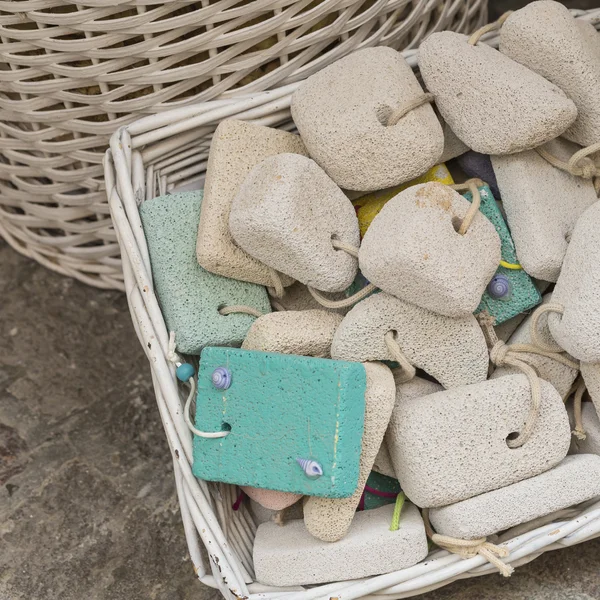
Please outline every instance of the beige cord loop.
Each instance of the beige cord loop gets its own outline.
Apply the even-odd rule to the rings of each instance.
[[[530,325],[530,336],[533,344],[537,347],[547,352],[558,353],[563,351],[557,344],[551,345],[542,340],[539,331],[539,321],[542,315],[548,312],[554,312],[562,315],[564,312],[564,308],[562,305],[555,303],[547,303],[539,306],[532,315]]]
[[[245,305],[234,305],[222,307],[218,312],[222,315],[226,316],[230,314],[237,313],[247,314],[258,318],[263,316],[263,313],[252,307]]]
[[[394,360],[398,362],[402,370],[402,375],[395,378],[397,383],[405,383],[411,380],[416,376],[416,368],[411,364],[402,351],[396,339],[393,331],[389,331],[383,336],[388,350]]]
[[[354,257],[358,258],[359,249],[351,244],[343,241],[336,238],[332,238],[331,242],[333,247],[338,250],[342,250]]]
[[[354,305],[374,292],[379,288],[370,283],[369,284],[351,296],[341,300],[332,300],[326,297],[317,290],[310,286],[306,286],[313,298],[320,304],[326,308],[335,309],[345,308]]]
[[[556,168],[563,170],[575,176],[581,177],[585,179],[590,179],[600,176],[600,171],[593,160],[588,156],[600,150],[600,142],[596,143],[581,149],[572,155],[570,159],[566,162],[553,155],[541,146],[535,149],[539,155]]]
[[[481,556],[491,564],[495,566],[504,577],[510,577],[515,570],[512,566],[504,563],[500,558],[507,558],[510,553],[506,547],[497,545],[487,541],[487,538],[480,538],[472,540],[466,540],[438,534],[434,532],[429,519],[429,509],[423,509],[423,517],[426,533],[433,543],[439,547],[459,556],[465,559],[472,558],[478,555]]]
[[[484,185],[484,182],[479,179],[470,179],[463,183],[449,186],[456,191],[462,191],[467,190],[471,191],[472,197],[471,204],[459,228],[458,233],[461,235],[465,235],[477,214],[478,214],[481,202],[481,198],[478,186]]]
[[[273,285],[272,288],[268,288],[270,294],[277,298],[282,298],[285,292],[283,284],[279,274],[276,270],[272,269],[271,268],[270,273]]]
[[[586,390],[585,382],[582,379],[579,383],[576,390],[574,398],[574,411],[575,429],[571,432],[576,438],[582,441],[586,439],[587,436],[583,425],[582,410],[582,404],[583,396]]]
[[[488,24],[482,27],[473,33],[469,39],[468,43],[473,46],[477,44],[482,36],[487,33],[494,30],[499,29],[503,25],[507,18],[511,15],[513,11],[508,11],[501,15],[497,21]]]
[[[417,108],[427,103],[430,103],[434,101],[434,95],[430,93],[425,93],[406,105],[398,108],[394,110],[388,119],[387,126],[394,126],[406,115]]]

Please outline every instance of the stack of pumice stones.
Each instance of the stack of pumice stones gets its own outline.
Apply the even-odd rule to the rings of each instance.
[[[592,152],[600,137],[600,37],[591,24],[573,18],[561,4],[542,0],[511,14],[501,26],[499,51],[468,35],[435,32],[421,44],[418,61],[425,90],[399,52],[383,47],[359,50],[306,79],[292,96],[291,112],[300,135],[237,120],[223,120],[212,138],[204,190],[163,196],[142,203],[140,208],[157,296],[179,355],[199,356],[192,465],[197,478],[238,485],[258,524],[253,557],[257,581],[273,586],[293,586],[359,578],[408,568],[428,556],[428,540],[453,551],[451,538],[470,541],[473,556],[484,546],[504,575],[511,574],[505,550],[493,544],[495,534],[600,496],[600,336],[600,208],[593,179],[600,168]],[[176,370],[181,380],[197,379],[190,358]]]

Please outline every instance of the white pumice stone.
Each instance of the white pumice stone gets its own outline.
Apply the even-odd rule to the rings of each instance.
[[[372,222],[363,239],[359,254],[360,269],[367,279],[386,292],[406,301],[440,314],[453,317],[470,315],[475,311],[488,284],[494,275],[501,259],[501,241],[493,224],[479,211],[465,234],[458,233],[458,229],[472,204],[449,187],[434,181],[409,187],[387,202]]]
[[[444,163],[461,155],[469,151],[470,149],[465,143],[460,140],[445,121],[439,117],[442,124],[444,139],[444,147],[442,155],[439,160],[440,163]]]
[[[300,155],[287,153],[269,157],[256,166],[244,181],[233,201],[229,219],[230,230],[236,243],[248,253],[270,267],[319,290],[331,292],[342,291],[348,287],[357,273],[358,260],[344,250],[336,250],[332,244],[333,238],[357,248],[360,242],[358,221],[352,204],[338,187],[314,161]]]
[[[594,363],[580,362],[580,371],[588,392],[599,416],[600,416],[600,362]]]
[[[271,270],[258,260],[247,253],[235,244],[229,229],[229,217],[232,202],[246,176],[259,163],[266,157],[285,152],[306,155],[306,150],[299,136],[280,130],[232,119],[226,119],[219,124],[211,141],[198,234],[196,251],[199,264],[208,271],[227,277],[269,286],[273,285]],[[288,285],[293,281],[286,277],[282,277],[283,285]]]
[[[332,498],[309,497],[304,506],[304,522],[309,532],[318,539],[328,542],[338,541],[346,535],[350,527],[369,475],[385,434],[395,401],[396,390],[394,378],[389,368],[381,363],[364,363],[367,379],[367,386],[365,394],[365,416],[359,476],[357,488],[352,497],[336,499]]]
[[[241,489],[250,498],[261,505],[265,508],[270,510],[279,511],[289,507],[297,502],[302,498],[301,494],[271,490],[260,488],[256,488],[248,486],[242,486]]]
[[[471,315],[459,318],[446,317],[398,299],[381,291],[356,304],[343,319],[334,336],[330,355],[335,359],[361,362],[383,360],[395,361],[383,337],[390,331],[396,332],[395,338],[401,350],[411,364],[425,371],[447,388],[484,381],[487,377],[489,360],[485,339],[477,320]]]
[[[435,531],[440,534],[463,539],[475,539],[488,536],[492,534],[578,504],[600,495],[600,457],[592,454],[584,454],[576,456],[569,456],[552,469],[533,477],[445,507],[432,509],[429,514],[430,520]]]
[[[532,353],[519,353],[518,358],[533,367],[541,378],[552,384],[563,398],[567,395],[577,376],[579,371],[551,358]],[[519,326],[508,341],[508,345],[519,344],[531,344],[530,328],[531,314]],[[547,321],[547,314],[540,316],[538,327],[538,333],[543,342],[549,345],[555,344],[550,334]],[[513,366],[503,366],[495,369],[491,377],[493,379],[521,372]],[[551,302],[551,293],[543,297],[543,304]],[[573,357],[568,355],[564,357],[574,361]]]
[[[424,93],[411,68],[397,51],[387,47],[376,47],[357,51],[310,76],[293,95],[291,108],[293,119],[311,156],[340,187],[350,190],[372,191],[392,187],[417,177],[439,162],[445,144],[442,129],[431,105],[426,104],[412,110],[394,125],[388,126],[387,122],[395,110],[408,105]]]
[[[531,393],[528,380],[524,375],[511,375],[496,379],[435,393],[422,397],[397,399],[388,430],[387,440],[395,471],[405,493],[417,506],[428,507],[445,506],[532,477],[553,467],[565,457],[569,447],[571,434],[568,417],[562,399],[553,386],[544,380],[540,380],[542,398],[538,417],[531,437],[520,448],[509,448],[506,437],[522,430],[531,407]]]
[[[254,321],[242,345],[243,349],[318,357],[329,358],[331,346],[334,334],[342,319],[341,315],[324,310],[307,310],[305,311],[285,311],[266,314]]]
[[[428,89],[434,94],[437,108],[444,119],[460,139],[471,149],[484,154],[511,154],[536,147],[558,136],[574,122],[577,115],[575,104],[557,86],[482,42],[475,46],[468,44],[468,36],[448,31],[431,34],[419,47],[419,68]]]
[[[333,581],[342,581],[392,572],[415,565],[428,555],[427,541],[423,521],[417,508],[407,502],[403,508],[398,531],[389,531],[395,505],[388,505],[375,509],[357,513],[347,534],[342,540],[332,543],[320,541],[310,534],[302,520],[290,521],[281,526],[271,523],[261,524],[258,528],[254,544],[253,557],[257,581],[265,585],[284,586],[317,584]]]
[[[567,138],[584,146],[593,144],[600,140],[600,37],[592,23],[574,18],[566,7],[558,2],[544,0],[530,3],[515,12],[505,21],[500,34],[500,51],[560,87],[574,101],[578,112],[576,121],[563,135]]]
[[[575,227],[563,263],[562,269],[554,290],[552,301],[563,307],[563,314],[549,313],[548,321],[551,334],[559,346],[578,359],[585,362],[600,362],[600,310],[598,310],[598,299],[600,295],[600,202],[596,202],[583,213]]]
[[[582,402],[582,419],[583,429],[585,433],[585,439],[580,439],[573,434],[571,444],[569,454],[591,454],[600,455],[600,419],[594,405],[590,402]],[[574,413],[572,404],[569,404],[568,409],[569,416],[572,429],[575,430],[575,424]]]
[[[598,200],[592,182],[572,175],[551,165],[535,151],[530,151],[507,156],[491,156],[492,163],[519,261],[528,275],[554,283],[558,278],[575,224],[586,209]],[[557,141],[545,146],[554,156],[558,155],[561,142]]]
[[[384,437],[379,450],[372,467],[372,470],[383,475],[397,479],[393,466],[387,444]]]

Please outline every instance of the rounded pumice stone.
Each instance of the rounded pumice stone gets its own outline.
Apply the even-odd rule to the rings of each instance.
[[[269,157],[256,166],[244,181],[232,204],[229,222],[232,235],[238,245],[251,255],[270,267],[319,290],[330,292],[343,291],[351,284],[358,270],[358,260],[345,251],[335,249],[332,243],[334,239],[358,248],[360,241],[358,221],[352,204],[341,190],[314,161],[300,155],[287,153]]]
[[[391,504],[375,509],[358,512],[354,518],[348,534],[342,539],[333,543],[320,541],[309,533],[302,520],[289,521],[280,526],[272,522],[261,524],[258,528],[253,547],[253,558],[257,581],[265,585],[282,586],[305,585],[347,580],[394,572],[417,564],[428,555],[427,539],[422,518],[416,507],[406,502],[402,510],[398,531],[389,531],[395,506]]]
[[[357,488],[353,495],[348,498],[336,499],[309,497],[304,505],[304,521],[308,531],[314,536],[322,541],[335,542],[344,537],[349,529],[358,506],[366,483],[383,440],[395,402],[396,390],[394,378],[389,368],[381,363],[364,363],[368,385],[365,394],[365,410],[364,427]]]
[[[436,106],[443,118],[460,139],[471,149],[484,154],[512,154],[536,147],[558,136],[574,123],[577,113],[576,105],[558,87],[532,71],[485,44],[469,45],[467,35],[446,31],[431,34],[420,46],[418,59],[420,71],[428,90],[435,95]]]
[[[457,231],[472,204],[457,192],[440,183],[431,182],[408,188],[387,202],[373,221],[364,236],[359,253],[360,270],[368,280],[386,292],[401,299],[442,315],[457,317],[472,314],[479,304],[486,287],[494,275],[501,259],[501,242],[495,226],[479,211],[466,232],[462,234]]]
[[[338,314],[324,310],[306,310],[304,311],[287,311],[268,313],[268,320],[261,317],[256,320],[250,328],[242,345],[243,349],[318,357],[329,358],[333,336],[343,317]]]
[[[281,510],[275,510],[266,508],[251,498],[249,499],[250,509],[253,519],[258,526],[263,523],[272,522],[282,524],[286,521],[294,520],[303,518],[303,502],[297,502],[286,508]],[[251,488],[257,490],[260,488]]]
[[[311,156],[340,187],[350,190],[370,191],[388,188],[410,180],[422,174],[439,161],[444,147],[444,138],[441,126],[431,105],[425,104],[409,112],[394,125],[388,126],[388,121],[394,112],[421,97],[424,93],[411,68],[397,51],[387,47],[376,47],[357,51],[310,76],[293,95],[291,109],[293,119]]]
[[[372,470],[380,474],[396,479],[396,476],[387,444],[384,438],[381,444],[380,448],[373,464]]]
[[[555,84],[574,102],[577,108],[577,119],[563,135],[568,139],[584,146],[594,144],[600,140],[600,36],[591,22],[575,19],[566,7],[557,2],[544,0],[530,3],[515,12],[505,21],[500,34],[500,48],[501,52]]]
[[[196,249],[198,263],[210,272],[235,279],[257,283],[267,286],[273,286],[273,275],[270,269],[236,245],[229,230],[229,216],[232,202],[246,176],[260,162],[266,157],[284,152],[308,155],[299,136],[288,132],[234,119],[225,119],[217,126],[211,141],[204,188],[204,200],[202,204]],[[294,281],[282,276],[282,283],[287,286]]]
[[[599,416],[600,416],[600,363],[593,363],[581,362],[580,365],[581,374],[587,389],[589,395],[594,405]]]
[[[600,310],[598,310],[598,299],[600,295],[600,202],[597,202],[586,210],[576,223],[563,263],[561,272],[553,292],[552,302],[563,307],[563,314],[549,313],[548,320],[551,334],[558,345],[577,359],[587,362],[600,362]]]
[[[569,456],[552,469],[533,477],[513,484],[445,507],[432,509],[429,514],[431,523],[435,531],[440,534],[462,539],[474,539],[486,537],[495,533],[581,503],[600,495],[600,457],[592,454],[583,454],[575,456]]]
[[[386,437],[395,471],[408,498],[419,507],[434,507],[445,506],[537,475],[553,467],[565,457],[569,448],[571,434],[568,417],[561,397],[551,384],[541,379],[541,403],[538,417],[530,438],[520,448],[510,448],[507,444],[508,436],[520,431],[524,426],[531,407],[531,392],[528,380],[525,375],[513,375],[435,393],[422,397],[397,399]]]
[[[331,351],[332,358],[357,362],[394,360],[383,337],[388,331],[396,332],[395,338],[401,350],[411,364],[425,371],[447,388],[484,381],[487,377],[489,360],[485,338],[477,321],[473,315],[457,318],[446,317],[398,299],[381,291],[355,305],[343,319],[334,336]]]
[[[519,352],[518,357],[534,368],[539,376],[553,385],[562,398],[566,397],[580,370],[570,367],[549,357],[531,353],[523,353]],[[517,328],[508,341],[508,345],[519,344],[532,344],[530,333],[531,314]],[[545,343],[550,345],[555,343],[550,334],[547,321],[547,313],[540,317],[538,325],[538,334]],[[495,369],[491,377],[493,379],[521,372],[517,368],[506,365]],[[543,296],[543,305],[551,302],[551,294]],[[564,357],[573,360],[570,355]]]
[[[525,152],[506,156],[492,156],[491,158],[508,224],[510,228],[520,264],[529,275],[547,281],[557,281],[575,224],[584,211],[598,200],[592,182],[572,175],[551,165],[534,150]],[[566,147],[563,140],[554,140],[544,146],[552,155],[562,157]]]
[[[438,115],[442,126],[444,138],[444,147],[442,155],[439,160],[440,163],[444,163],[450,160],[458,157],[470,150],[456,135],[445,121]]]

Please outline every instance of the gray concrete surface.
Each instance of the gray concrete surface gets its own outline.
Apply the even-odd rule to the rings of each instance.
[[[123,293],[100,291],[55,274],[13,252],[4,242],[0,244],[0,600],[217,600],[218,594],[195,581],[187,553],[175,495],[169,454],[154,401],[147,363],[131,326]],[[424,600],[592,600],[600,598],[600,540],[547,555],[519,569],[509,581],[494,575],[460,582],[420,597]]]

